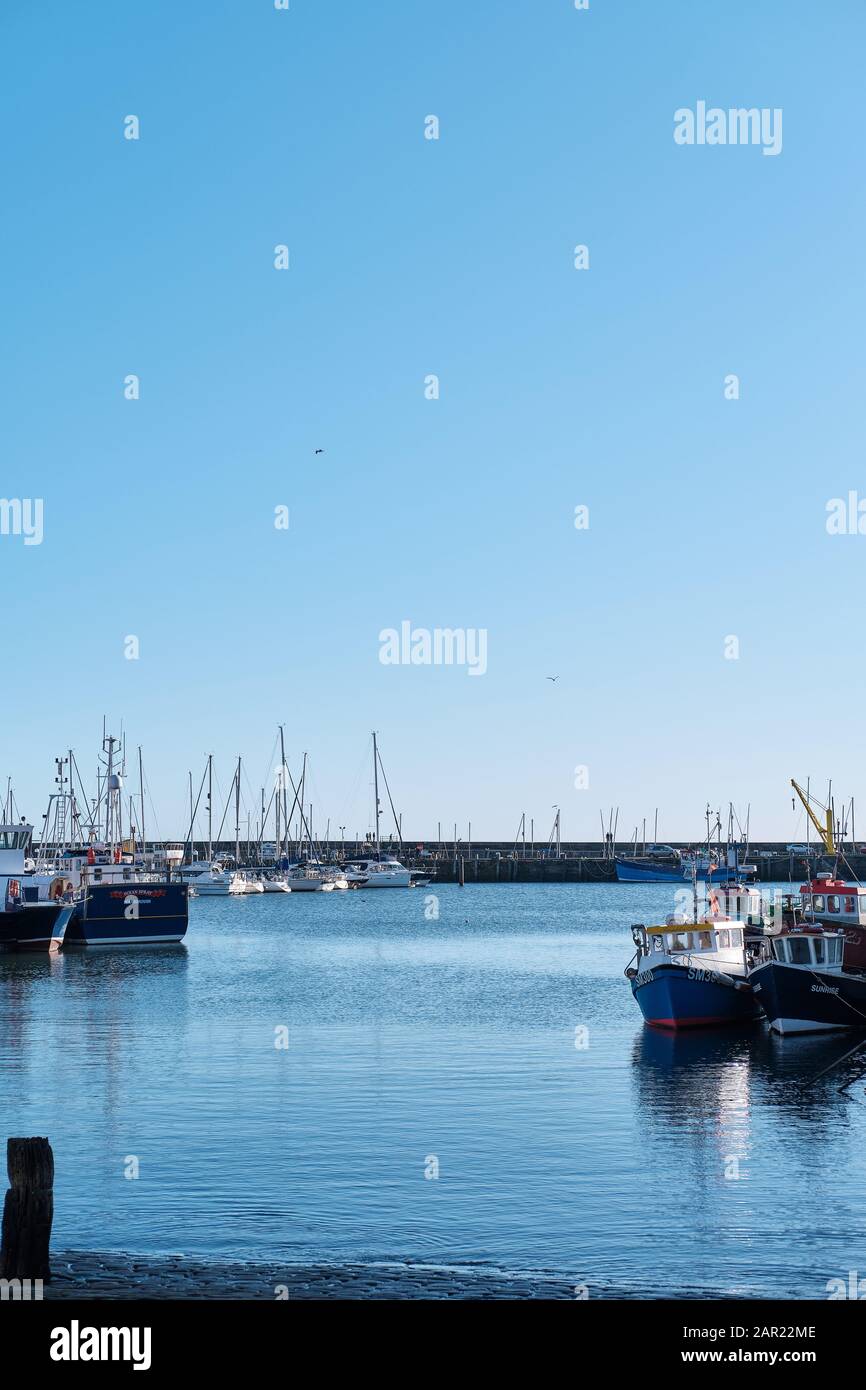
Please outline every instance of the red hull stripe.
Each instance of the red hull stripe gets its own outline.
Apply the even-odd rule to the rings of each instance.
[[[694,1018],[663,1018],[646,1020],[650,1026],[662,1028],[675,1029],[687,1027],[711,1026],[730,1023],[742,1023],[744,1019],[733,1019],[728,1016],[710,1017],[703,1016]]]

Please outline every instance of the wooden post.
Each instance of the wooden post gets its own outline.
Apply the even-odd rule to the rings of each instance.
[[[465,861],[463,856],[460,856],[459,863],[459,886],[463,887],[465,882]]]
[[[48,1138],[9,1138],[7,1142],[7,1164],[10,1187],[6,1193],[2,1219],[2,1241],[0,1245],[0,1277],[50,1280],[49,1247],[53,1215],[54,1158]]]

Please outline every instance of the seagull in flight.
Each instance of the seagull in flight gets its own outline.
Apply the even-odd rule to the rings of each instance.
[[[545,678],[554,683],[559,679],[558,675],[556,676],[548,676]]]
[[[318,448],[314,451],[316,455],[321,454],[323,454],[324,450],[320,448]]]

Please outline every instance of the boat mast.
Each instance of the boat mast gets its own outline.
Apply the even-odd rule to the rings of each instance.
[[[280,774],[277,792],[277,805],[278,849],[279,857],[282,858],[282,843],[280,829],[280,791],[282,794],[282,832],[285,836],[286,844],[286,857],[288,853],[289,830],[287,809],[286,770],[284,739],[284,727],[280,724],[280,747],[281,757]]]
[[[378,759],[377,736],[374,730],[372,734],[373,746],[374,780],[375,822],[375,839],[377,860],[380,856],[380,811],[378,785]]]
[[[299,808],[301,823],[298,831],[297,850],[299,860],[302,853],[302,841],[303,831],[307,829],[304,811],[304,801],[307,757],[306,751],[303,756],[302,773],[298,798]]]
[[[241,758],[239,754],[235,778],[236,783],[235,792],[236,825],[235,850],[235,861],[236,867],[239,863],[240,803]]]
[[[138,748],[139,762],[140,804],[141,808],[140,815],[140,837],[142,854],[146,853],[145,824],[145,813],[142,750],[140,744]]]
[[[209,865],[213,859],[212,822],[212,762],[213,754],[208,756],[208,859]]]

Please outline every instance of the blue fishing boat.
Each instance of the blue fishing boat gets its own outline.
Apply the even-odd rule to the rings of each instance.
[[[644,845],[643,855],[615,856],[616,875],[619,882],[647,883],[660,882],[689,882],[695,879],[701,882],[732,885],[756,877],[756,866],[740,863],[740,847],[748,844],[748,827],[739,842],[735,837],[735,823],[741,829],[732,804],[729,806],[727,840],[723,846],[720,812],[712,812],[708,804],[706,812],[707,829],[705,847],[679,850],[669,845]],[[635,831],[635,849],[638,835]]]
[[[732,868],[726,863],[703,856],[692,856],[675,852],[675,859],[666,861],[649,857],[625,858],[615,857],[617,881],[633,883],[690,882],[694,873],[700,881],[719,883],[734,883],[744,875],[754,873],[754,868],[745,865]]]
[[[717,895],[711,890],[708,915],[690,922],[681,914],[674,914],[662,925],[635,924],[631,929],[636,952],[625,972],[646,1023],[657,1028],[678,1029],[751,1022],[760,1016],[761,1008],[748,977],[752,957],[745,938],[746,929],[742,918],[751,916],[758,895],[739,889],[737,917],[724,914]]]

